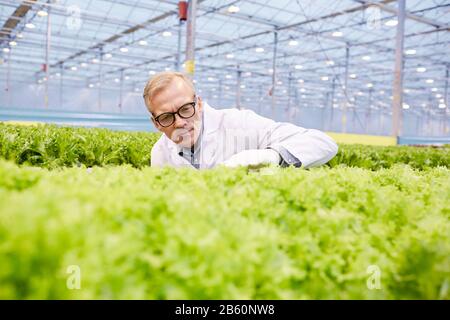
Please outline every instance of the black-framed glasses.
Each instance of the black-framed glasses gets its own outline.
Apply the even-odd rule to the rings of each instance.
[[[172,125],[175,121],[175,115],[178,114],[178,116],[184,119],[187,119],[193,117],[195,113],[195,109],[197,102],[197,100],[195,96],[193,102],[187,103],[183,105],[175,112],[169,112],[163,113],[154,118],[154,119],[157,123],[163,127],[168,127]]]

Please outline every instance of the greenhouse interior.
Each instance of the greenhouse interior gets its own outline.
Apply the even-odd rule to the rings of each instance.
[[[189,46],[194,62],[193,78],[199,95],[216,108],[247,108],[273,119],[333,132],[426,137],[444,137],[449,135],[448,87],[450,58],[448,1],[430,1],[408,0],[404,12],[404,26],[399,33],[397,1],[310,1],[208,1],[199,1],[196,7],[195,32]],[[178,1],[22,1],[2,0],[0,12],[2,27],[0,42],[1,51],[1,119],[28,117],[85,125],[155,130],[149,121],[142,94],[146,82],[155,73],[166,70],[186,71],[187,21],[180,14]],[[399,128],[393,128],[394,95],[400,110]],[[403,78],[402,84],[394,88],[395,72]],[[399,45],[404,50],[400,61],[395,60]],[[103,120],[109,114],[120,115],[109,122]]]
[[[441,0],[57,0],[0,0],[0,299],[20,299],[273,300],[450,299],[450,0]],[[188,91],[175,91],[192,87],[194,100],[183,100]],[[233,129],[230,138],[221,136],[229,128]],[[240,131],[247,141],[238,145]]]

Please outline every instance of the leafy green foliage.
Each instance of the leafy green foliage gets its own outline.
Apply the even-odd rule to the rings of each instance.
[[[96,166],[130,164],[138,168],[149,165],[151,149],[153,145],[159,137],[159,134],[136,133],[126,133],[113,131],[105,129],[87,129],[81,128],[59,127],[52,125],[26,126],[13,126],[0,123],[0,157],[14,161],[19,164],[27,164],[51,168],[55,168],[63,166],[78,166],[82,164],[86,166]]]
[[[104,168],[63,168],[49,171],[41,168],[18,166],[12,162],[0,161],[0,298],[71,299],[87,298],[186,299],[388,299],[450,299],[450,169],[442,167],[417,171],[406,165],[396,165],[389,169],[371,170],[343,167],[306,170],[272,168],[271,175],[242,168],[233,170],[222,168],[204,171],[149,168],[137,169],[127,165]],[[67,267],[74,264],[81,268],[81,290],[70,290],[66,287]],[[381,290],[369,290],[367,268],[371,265],[379,266]]]
[[[327,165],[334,167],[341,165],[364,168],[373,170],[377,170],[381,168],[389,168],[396,164],[400,163],[407,164],[416,169],[420,169],[431,168],[441,166],[450,168],[450,144],[443,147],[425,147],[403,146],[377,146],[355,145],[340,145],[339,152]]]
[[[59,127],[51,125],[42,125],[35,127],[14,126],[0,123],[0,157],[14,161],[19,164],[29,164],[42,167],[55,168],[63,166],[96,166],[130,164],[138,169],[149,165],[152,147],[159,137],[160,133],[142,133],[117,132],[104,129],[92,129]],[[398,163],[405,163],[416,169],[422,169],[440,166],[450,168],[450,145],[442,148],[397,146],[385,147],[379,147],[359,145],[341,145],[338,154],[327,165],[333,167],[345,165],[375,170],[382,168],[389,168]]]
[[[118,132],[102,129],[63,128],[49,125],[29,127],[0,124],[0,157],[11,161],[0,160],[0,298],[44,298],[257,299],[348,299],[381,298],[450,299],[450,148],[380,147],[341,145],[338,155],[325,167],[309,170],[266,168],[259,170],[219,168],[205,171],[148,168],[151,148],[160,134]],[[81,267],[81,290],[67,289],[67,268],[72,265]],[[370,290],[367,285],[369,265],[381,270],[381,290]]]

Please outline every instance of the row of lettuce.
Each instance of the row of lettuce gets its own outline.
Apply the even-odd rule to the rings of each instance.
[[[50,168],[78,166],[100,166],[129,164],[137,168],[149,166],[152,146],[160,137],[160,133],[128,132],[120,132],[103,129],[93,129],[62,127],[51,125],[29,126],[8,125],[0,123],[0,157],[17,163]],[[442,148],[397,146],[386,147],[357,145],[341,145],[336,157],[329,162],[328,166],[333,167],[344,165],[375,170],[392,167],[395,163],[403,163],[419,170],[441,166],[450,167],[450,147],[448,146]]]
[[[135,168],[129,165],[87,168],[64,168],[54,170],[18,165],[10,161],[0,160],[0,220],[0,299],[439,299],[450,299],[450,170],[442,167],[416,171],[405,164],[375,171],[358,168],[340,167],[331,170],[325,167],[306,170],[273,168],[272,172],[250,172],[243,168],[231,170],[224,168],[207,171]]]

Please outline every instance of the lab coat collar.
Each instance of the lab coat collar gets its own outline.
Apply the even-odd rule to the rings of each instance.
[[[211,160],[215,154],[216,150],[216,143],[211,143],[214,139],[214,133],[220,128],[221,120],[220,115],[218,111],[214,109],[205,101],[203,104],[203,133],[201,137],[201,148],[200,153],[203,160],[207,159]],[[181,147],[165,136],[164,135],[169,151],[170,149],[170,156],[173,163],[180,166],[185,166],[192,167],[191,163],[186,159],[180,156],[179,154],[183,147]],[[201,163],[201,168],[206,167],[210,167],[211,165]]]
[[[221,118],[219,112],[215,109],[214,109],[206,102],[203,103],[204,121],[204,132],[208,135],[214,133],[220,128]]]

